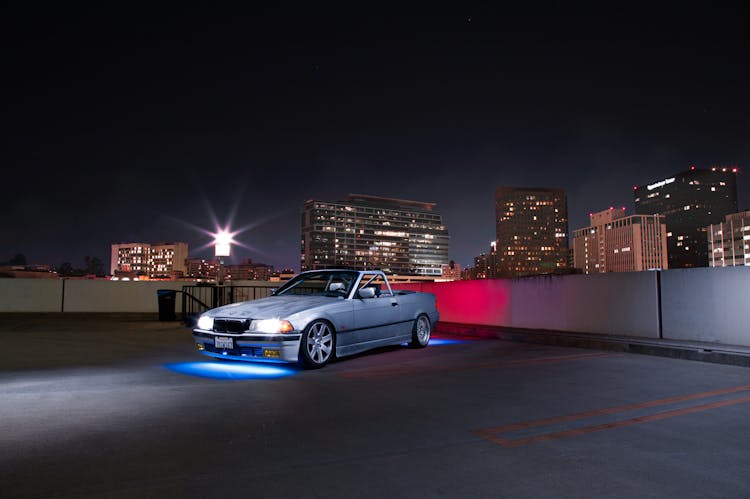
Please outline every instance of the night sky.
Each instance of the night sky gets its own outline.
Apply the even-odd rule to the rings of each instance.
[[[451,235],[450,257],[465,267],[494,240],[494,191],[497,186],[563,187],[567,192],[571,232],[588,224],[588,213],[620,205],[633,212],[633,185],[657,181],[693,166],[737,165],[740,209],[750,209],[750,46],[745,18],[739,10],[591,11],[536,6],[534,11],[489,10],[458,2],[453,9],[377,10],[367,12],[272,10],[233,12],[70,12],[8,13],[3,18],[2,196],[0,262],[22,252],[30,263],[83,265],[84,255],[98,256],[109,269],[109,246],[116,242],[188,241],[193,257],[212,257],[211,239],[200,231],[230,221],[233,229],[245,228],[230,260],[249,258],[279,267],[299,268],[300,212],[305,199],[341,200],[353,192],[435,202]]]

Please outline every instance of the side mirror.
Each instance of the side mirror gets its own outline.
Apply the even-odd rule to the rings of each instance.
[[[363,299],[370,298],[374,298],[375,296],[375,289],[371,287],[362,287],[358,292],[358,296]]]

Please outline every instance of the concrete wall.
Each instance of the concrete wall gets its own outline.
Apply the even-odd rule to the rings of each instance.
[[[65,287],[65,312],[158,312],[157,289],[163,289],[181,290],[183,283],[178,282],[138,281],[75,280],[67,280]],[[178,296],[176,303],[176,312],[181,313],[181,300]]]
[[[724,344],[750,346],[750,267],[678,269],[662,272],[661,276],[663,337],[667,339],[680,339],[712,342]]]
[[[58,279],[24,279],[0,278],[0,312],[62,312],[62,297],[63,281]]]
[[[436,295],[441,321],[471,324],[492,325],[511,325],[511,281],[499,279],[485,279],[483,280],[441,282],[398,283],[391,286],[395,289],[402,289],[432,293]]]
[[[611,273],[595,275],[550,276],[507,280],[502,279],[429,283],[400,283],[392,287],[434,293],[437,298],[442,321],[459,323],[654,338],[662,337],[666,339],[701,341],[720,344],[750,346],[750,267],[667,270],[660,272]],[[157,289],[182,290],[183,282],[133,282],[82,280],[0,279],[0,312],[158,312]],[[280,284],[254,281],[241,284],[275,288]],[[179,314],[182,300],[178,297],[175,309]],[[658,301],[661,300],[661,325]]]
[[[158,313],[157,289],[181,290],[185,282],[163,281],[121,281],[68,279],[64,280],[38,279],[0,279],[0,313],[5,312],[93,312],[112,313],[117,312]],[[276,288],[280,284],[261,281],[243,281],[236,284]],[[176,301],[176,312],[181,313],[182,298],[178,295]]]
[[[608,334],[655,338],[659,338],[658,303],[656,272],[633,272],[592,275],[548,276],[508,280],[500,279],[427,283],[413,283],[395,284],[393,288],[435,293],[442,321],[470,324],[505,326],[519,328]]]
[[[656,272],[631,272],[589,275],[547,276],[511,280],[511,327],[594,333],[654,338],[659,338],[657,276]]]

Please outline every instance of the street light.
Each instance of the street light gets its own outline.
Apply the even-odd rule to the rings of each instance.
[[[226,257],[230,256],[232,239],[232,234],[223,230],[215,234],[214,242],[215,254],[219,262],[219,267],[217,277],[217,284],[223,285],[223,262],[222,257]]]

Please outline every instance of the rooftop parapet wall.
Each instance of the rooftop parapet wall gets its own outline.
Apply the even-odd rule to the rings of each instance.
[[[512,327],[522,328],[594,333],[651,338],[659,338],[657,272],[628,272],[603,274],[538,277],[514,280],[511,284],[512,294]]]
[[[431,283],[395,284],[395,288],[428,292],[436,294],[441,321],[469,324],[503,326],[516,328],[595,333],[653,338],[659,338],[657,276],[656,272],[634,272],[591,275],[543,276],[518,279],[490,279]]]
[[[37,312],[41,313],[58,312],[62,310],[62,303],[64,282],[60,279],[7,278],[2,278],[0,282],[0,312]]]
[[[659,272],[610,273],[593,275],[545,276],[519,279],[492,279],[465,281],[406,283],[393,284],[394,288],[429,292],[436,295],[441,321],[468,324],[653,338],[694,341],[750,347],[750,267],[729,267],[667,270]],[[157,289],[182,289],[182,282],[125,282],[80,280],[0,279],[0,312],[46,313],[51,312],[121,312],[158,313]],[[278,287],[278,283],[248,282],[242,283]]]
[[[706,342],[731,345],[750,346],[750,267],[737,267],[680,269],[669,270],[661,273],[661,287],[663,338]]]

